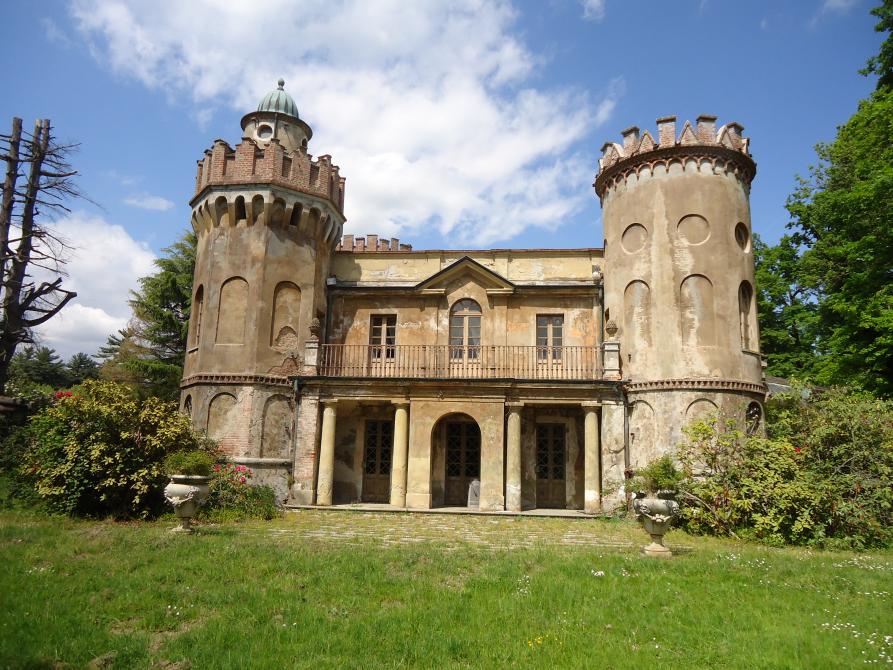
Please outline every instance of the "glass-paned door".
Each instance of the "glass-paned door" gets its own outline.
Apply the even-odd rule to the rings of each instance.
[[[363,467],[362,502],[389,502],[390,496],[390,482],[393,446],[393,421],[367,420],[365,426],[365,433]]]
[[[451,362],[462,361],[479,361],[481,351],[481,309],[478,303],[470,299],[463,299],[456,302],[451,309],[449,331],[450,356]]]
[[[475,422],[466,421],[464,422],[448,422],[445,427],[446,454],[445,493],[445,505],[466,506],[468,501],[469,484],[480,477],[481,447],[480,430]]]
[[[537,360],[541,362],[554,361],[560,361],[562,356],[563,336],[563,315],[537,315],[536,320],[536,336]]]
[[[370,319],[370,356],[373,361],[387,360],[392,361],[395,357],[396,325],[396,315],[373,315]]]
[[[565,482],[566,462],[565,425],[556,423],[552,424],[546,423],[536,425],[536,468],[537,482],[536,489],[537,493],[536,500],[537,507],[546,508],[566,508],[566,486]]]

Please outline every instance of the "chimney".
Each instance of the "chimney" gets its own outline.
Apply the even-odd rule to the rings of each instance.
[[[676,141],[676,116],[666,116],[657,119],[658,135],[658,140],[659,146],[663,148],[674,146]]]
[[[391,251],[398,251],[399,249],[399,239],[397,238],[391,238],[390,243],[390,247]]]
[[[412,245],[410,244],[401,243],[399,246],[400,247],[400,251],[411,251],[412,249]]]
[[[349,251],[353,251],[354,247],[354,236],[351,234],[346,234],[343,236],[342,245],[343,249]]]
[[[366,239],[367,247],[369,251],[378,251],[378,234],[368,234]]]
[[[359,252],[364,252],[366,247],[366,238],[362,237],[355,238],[354,251]]]
[[[630,150],[635,147],[639,140],[639,128],[636,126],[632,126],[620,132],[623,138],[623,147],[627,155],[629,155]]]
[[[388,239],[383,239],[379,241],[379,250],[384,251],[389,251],[390,249],[390,243]]]
[[[702,115],[696,118],[697,128],[697,133],[699,141],[708,144],[715,144],[716,140],[716,132],[715,125],[717,117],[712,115]]]

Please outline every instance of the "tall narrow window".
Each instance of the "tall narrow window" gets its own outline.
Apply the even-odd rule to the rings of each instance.
[[[396,315],[375,315],[371,317],[370,326],[370,346],[371,355],[373,360],[381,360],[383,356],[387,360],[393,360],[395,356],[396,320]]]
[[[481,306],[472,299],[462,299],[453,304],[450,315],[450,357],[454,360],[477,360],[480,356],[481,334]]]
[[[749,282],[743,281],[739,287],[739,317],[742,347],[744,350],[753,351],[757,350],[756,343],[756,332],[753,302],[753,290]]]
[[[538,315],[536,318],[536,335],[537,359],[542,361],[549,360],[561,360],[561,349],[563,345],[563,315]]]
[[[193,305],[193,326],[192,347],[198,347],[200,343],[201,332],[203,313],[203,286],[200,284],[195,294]]]

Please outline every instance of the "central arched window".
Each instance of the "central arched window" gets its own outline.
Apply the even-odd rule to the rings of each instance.
[[[480,356],[481,334],[481,306],[472,299],[462,299],[453,304],[450,313],[450,357],[454,360],[466,359],[471,360],[477,360]]]

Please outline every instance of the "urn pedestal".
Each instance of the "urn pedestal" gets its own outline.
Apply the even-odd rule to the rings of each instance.
[[[669,529],[673,519],[679,511],[679,506],[677,502],[670,499],[645,497],[633,500],[633,507],[639,520],[642,521],[644,529],[651,536],[651,543],[641,549],[646,556],[662,558],[672,557],[672,551],[663,544],[663,537]]]
[[[197,511],[205,502],[209,494],[209,484],[212,477],[206,476],[173,474],[164,491],[165,498],[174,508],[175,513],[180,521],[180,526],[173,528],[172,531],[177,532],[192,533],[191,520]]]

